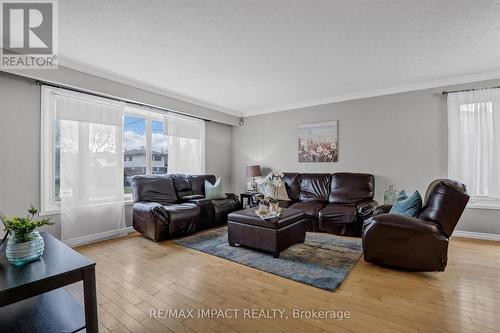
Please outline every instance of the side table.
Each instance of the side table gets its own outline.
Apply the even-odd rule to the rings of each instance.
[[[95,273],[95,262],[83,256],[49,234],[41,232],[45,245],[44,253],[39,260],[19,267],[11,265],[6,259],[4,251],[0,251],[0,332],[34,332],[38,333],[67,332],[76,332],[85,328],[87,333],[98,333],[98,326]],[[81,305],[63,288],[68,285],[83,280],[84,304]]]
[[[240,193],[240,200],[242,204],[242,208],[244,209],[248,206],[251,207],[252,205],[251,201],[251,197],[259,193],[257,192],[252,192],[248,191],[246,192]],[[244,199],[244,198],[246,198],[246,205]]]

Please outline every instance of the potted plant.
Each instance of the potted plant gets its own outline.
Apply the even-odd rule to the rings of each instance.
[[[10,263],[17,265],[22,265],[36,260],[43,254],[44,248],[44,240],[36,229],[44,225],[51,225],[53,224],[50,219],[34,220],[35,215],[39,212],[36,208],[30,207],[28,210],[28,215],[25,217],[19,217],[5,218],[3,221],[5,227],[5,231],[10,234],[10,235],[7,241],[6,256]]]

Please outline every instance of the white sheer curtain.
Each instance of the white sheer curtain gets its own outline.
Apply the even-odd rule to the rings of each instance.
[[[205,172],[205,121],[170,113],[164,118],[166,132],[168,139],[168,173],[201,174]]]
[[[75,244],[113,236],[125,233],[122,143],[122,134],[124,105],[121,103],[77,93],[62,90],[55,94],[55,107],[56,115],[59,125],[58,129],[60,140],[60,169],[61,229],[62,239],[71,244]]]
[[[449,93],[447,98],[448,116],[448,173],[450,178],[457,179],[466,184],[469,193],[472,197],[483,198],[500,198],[500,93],[500,89],[481,89],[481,90],[453,93]]]

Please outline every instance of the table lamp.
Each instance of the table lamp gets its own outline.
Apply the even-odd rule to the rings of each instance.
[[[260,165],[255,165],[251,166],[247,166],[246,169],[246,177],[248,178],[252,178],[251,185],[253,191],[256,192],[257,192],[257,183],[255,177],[259,177],[262,176],[261,168]]]

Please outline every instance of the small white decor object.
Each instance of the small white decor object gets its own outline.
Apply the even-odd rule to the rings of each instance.
[[[275,218],[279,218],[281,216],[283,209],[279,207],[277,210],[278,211],[265,210],[261,210],[260,208],[255,210],[256,215],[260,217],[262,220],[266,220]]]

